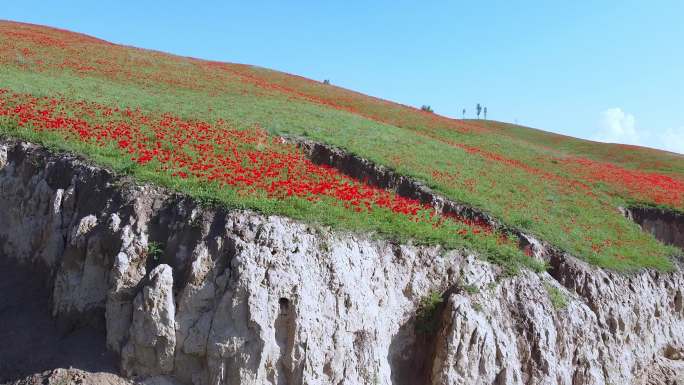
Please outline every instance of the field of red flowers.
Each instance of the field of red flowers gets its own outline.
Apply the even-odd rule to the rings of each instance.
[[[274,139],[257,126],[252,130],[236,130],[222,120],[211,123],[184,120],[170,114],[152,116],[136,110],[113,108],[90,102],[22,95],[0,89],[0,116],[16,120],[19,127],[28,127],[38,133],[48,131],[59,134],[66,140],[75,140],[101,147],[113,144],[139,166],[154,162],[158,171],[182,178],[192,177],[209,182],[216,182],[221,186],[237,187],[242,193],[266,192],[269,197],[299,196],[311,201],[327,196],[358,212],[371,210],[377,206],[406,216],[411,220],[417,220],[419,212],[428,211],[428,216],[432,216],[431,208],[416,201],[356,181],[327,166],[314,164],[293,146]]]
[[[332,169],[312,164],[295,148],[280,141],[279,136],[302,136],[336,145],[418,179],[452,199],[476,206],[510,225],[522,228],[599,266],[628,270],[643,267],[669,268],[672,248],[664,246],[620,215],[616,208],[637,202],[684,210],[684,157],[655,150],[599,144],[493,121],[456,120],[297,76],[248,65],[212,62],[112,44],[96,38],[57,29],[11,22],[0,22],[0,118],[6,134],[18,135],[75,150],[137,175],[187,192],[208,191],[224,203],[334,225],[353,230],[376,231],[390,236],[467,247],[513,259],[521,257],[504,236],[458,218],[439,218],[421,204],[349,178]]]
[[[65,142],[75,142],[100,148],[108,147],[139,167],[149,167],[155,172],[174,178],[212,185],[219,190],[231,189],[241,198],[253,197],[280,200],[296,197],[311,202],[324,202],[328,205],[338,206],[356,216],[371,215],[375,211],[383,211],[394,220],[418,223],[449,232],[452,238],[460,238],[463,245],[478,250],[477,239],[489,238],[492,244],[505,245],[509,252],[515,252],[515,243],[486,225],[452,215],[445,217],[438,214],[429,206],[353,179],[328,166],[314,164],[296,147],[270,135],[259,127],[243,130],[236,129],[221,119],[211,123],[197,120],[182,119],[169,113],[155,114],[144,113],[138,109],[110,107],[98,103],[14,93],[6,89],[0,89],[0,122],[16,124],[15,134],[27,129],[33,134],[49,134]],[[522,255],[507,255],[513,259]]]

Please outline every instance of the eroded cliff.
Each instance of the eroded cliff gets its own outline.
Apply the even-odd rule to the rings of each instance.
[[[3,140],[0,144],[0,255],[35,271],[51,291],[51,312],[65,331],[88,326],[104,331],[107,347],[117,355],[121,373],[130,378],[165,376],[186,384],[646,384],[671,384],[684,379],[684,276],[679,265],[672,273],[645,271],[628,276],[597,269],[560,252],[548,254],[549,273],[524,272],[512,278],[467,251],[395,244],[363,235],[342,233],[288,219],[249,212],[204,207],[189,198],[149,185],[141,186],[70,155],[56,154],[30,144]],[[428,314],[431,327],[425,327],[424,299],[434,292],[443,293],[443,301]]]

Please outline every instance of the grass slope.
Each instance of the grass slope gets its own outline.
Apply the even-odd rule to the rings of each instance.
[[[55,100],[63,107],[50,112],[52,118],[60,114],[83,120],[91,130],[113,119],[100,113],[90,116],[79,107],[79,100],[97,104],[97,109],[108,107],[138,111],[146,120],[125,120],[148,135],[138,143],[147,147],[159,132],[148,124],[169,113],[188,122],[201,122],[235,131],[268,132],[267,145],[240,147],[241,151],[253,151],[297,154],[296,149],[279,147],[272,136],[299,135],[332,144],[421,180],[452,199],[477,206],[513,226],[520,227],[592,263],[617,270],[631,270],[647,267],[669,270],[674,249],[660,243],[619,214],[617,207],[637,203],[656,205],[684,211],[684,156],[638,147],[599,144],[514,125],[490,121],[455,120],[295,76],[253,66],[206,61],[116,45],[86,36],[39,26],[0,21],[0,88],[5,91],[4,132],[87,154],[101,163],[198,196],[210,197],[225,203],[361,231],[374,231],[391,237],[479,250],[484,256],[506,265],[535,265],[500,235],[478,230],[477,224],[464,223],[456,218],[429,218],[426,210],[408,216],[372,199],[368,211],[356,201],[325,193],[284,196],[210,179],[208,173],[162,163],[154,155],[150,163],[140,164],[121,153],[137,157],[111,142],[98,146],[91,137],[87,140],[59,131],[43,129],[29,121],[22,127],[17,124],[22,118],[10,108],[12,94],[42,98],[37,104]],[[291,178],[290,174],[270,177],[267,183]],[[222,157],[224,149],[211,147],[211,153]],[[178,172],[190,172],[190,178],[178,178]],[[358,182],[343,180],[351,186]]]

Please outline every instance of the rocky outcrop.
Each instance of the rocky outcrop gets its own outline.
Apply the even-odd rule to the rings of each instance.
[[[136,377],[141,375],[145,377],[172,373],[174,366],[174,352],[176,344],[175,315],[175,308],[173,292],[173,280],[171,267],[163,264],[154,268],[149,274],[149,283],[144,285],[133,301],[133,311],[128,340],[122,351],[122,369],[127,376]]]
[[[52,289],[52,313],[67,330],[90,324],[105,329],[107,346],[119,355],[122,374],[131,377],[158,376],[184,384],[586,384],[672,383],[680,378],[684,345],[684,276],[679,268],[673,273],[644,272],[626,276],[594,268],[558,252],[550,260],[550,273],[525,272],[508,278],[497,268],[464,251],[394,244],[364,235],[342,233],[280,217],[202,207],[189,198],[149,185],[140,186],[71,155],[55,154],[31,144],[7,141],[0,143],[0,254],[32,268]],[[442,300],[427,312],[426,299],[434,292],[442,293]]]
[[[684,342],[683,310],[677,304],[677,298],[684,283],[681,274],[641,273],[630,277],[598,270],[566,256],[552,261],[551,275],[526,273],[503,281],[495,287],[470,296],[451,295],[446,308],[440,335],[437,339],[438,351],[433,374],[434,383],[477,384],[622,384],[639,383],[641,373],[665,370],[673,373],[668,380],[681,379],[683,374],[678,356]],[[676,345],[677,355],[668,355],[667,350]],[[564,296],[562,302],[555,296]]]

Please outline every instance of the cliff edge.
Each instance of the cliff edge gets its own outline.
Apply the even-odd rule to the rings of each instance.
[[[64,334],[85,328],[95,329],[114,358],[120,375],[133,380],[163,377],[182,384],[397,384],[672,384],[684,382],[684,275],[678,262],[674,272],[643,271],[627,275],[599,269],[560,252],[549,256],[549,273],[524,272],[512,277],[468,251],[398,244],[364,235],[344,233],[280,217],[204,206],[191,199],[151,185],[139,185],[72,155],[55,153],[30,143],[2,140],[0,144],[0,258],[29,271],[47,288],[49,312]]]

